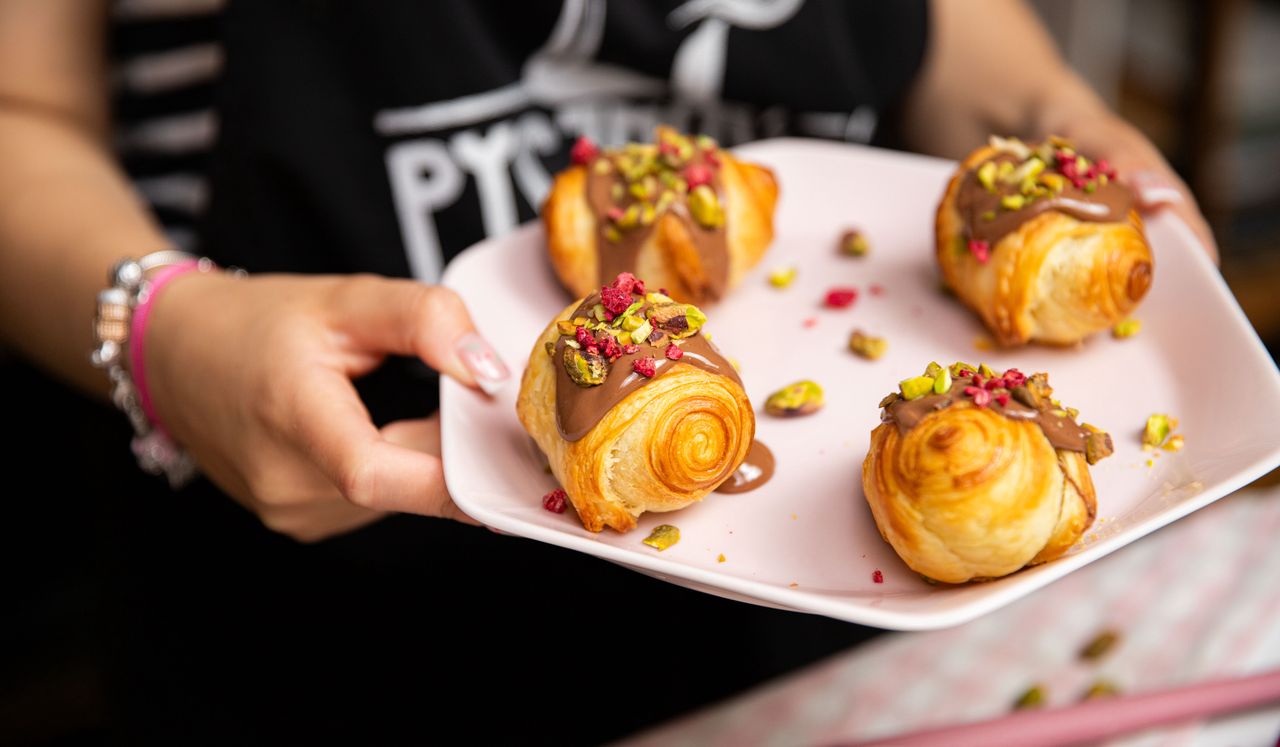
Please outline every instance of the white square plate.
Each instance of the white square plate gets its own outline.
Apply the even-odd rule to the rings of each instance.
[[[497,529],[595,555],[663,579],[719,595],[887,628],[928,629],[959,624],[1002,606],[1237,489],[1280,464],[1280,374],[1222,280],[1183,224],[1163,215],[1148,220],[1147,230],[1157,258],[1153,289],[1136,313],[1145,325],[1138,336],[1120,341],[1104,333],[1071,350],[1036,347],[984,353],[974,348],[986,332],[969,311],[941,292],[933,252],[933,210],[955,165],[948,161],[820,141],[780,139],[743,146],[736,153],[775,168],[782,190],[775,242],[762,262],[724,303],[707,309],[716,345],[741,363],[741,376],[758,413],[757,437],[774,451],[778,464],[774,480],[752,493],[708,496],[703,502],[673,514],[646,514],[628,534],[586,532],[570,510],[558,516],[541,508],[541,497],[556,485],[514,414],[519,377],[540,330],[570,301],[551,274],[540,224],[471,247],[448,266],[444,282],[462,295],[482,332],[513,370],[516,380],[491,401],[446,379],[442,385],[444,463],[449,490],[465,513]],[[1114,436],[1117,452],[1091,469],[1099,499],[1099,519],[1080,543],[1061,559],[996,581],[958,586],[931,586],[906,567],[879,536],[862,494],[859,474],[883,396],[931,360],[985,362],[999,370],[1048,371],[1059,399]],[[765,416],[760,408],[769,392],[803,377],[817,380],[827,391],[826,409],[811,417],[782,420]],[[1147,416],[1158,411],[1179,417],[1187,446],[1178,453],[1144,454],[1138,436]],[[889,339],[889,352],[877,362],[867,362],[848,353],[845,342],[854,326]],[[851,260],[835,253],[836,238],[846,227],[862,228],[872,244],[870,256]],[[681,543],[661,553],[640,543],[661,522],[680,527]],[[861,293],[852,308],[821,309],[822,296],[833,286],[855,286]],[[797,266],[798,279],[786,290],[773,289],[764,279],[769,269]],[[762,339],[778,341],[775,350],[755,344]]]

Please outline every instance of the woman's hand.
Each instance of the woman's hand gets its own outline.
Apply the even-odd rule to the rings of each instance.
[[[350,381],[375,369],[388,354],[415,355],[433,368],[469,386],[495,391],[509,375],[506,368],[477,334],[463,302],[447,288],[372,276],[327,276],[267,275],[239,278],[223,273],[193,273],[174,280],[156,300],[144,346],[147,377],[157,415],[176,440],[190,451],[205,475],[256,514],[268,527],[303,541],[315,541],[369,523],[390,510],[476,523],[452,502],[443,479],[438,418],[402,421],[376,429]]]
[[[1073,139],[1082,151],[1096,158],[1105,158],[1117,171],[1119,179],[1134,191],[1140,212],[1147,214],[1167,209],[1182,219],[1196,235],[1214,263],[1219,263],[1218,248],[1212,232],[1191,191],[1154,146],[1140,131],[1109,112],[1103,112],[1098,116],[1081,122],[1064,133]]]

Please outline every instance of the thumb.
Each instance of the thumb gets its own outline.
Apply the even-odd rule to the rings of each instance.
[[[343,332],[353,343],[372,351],[418,357],[430,367],[468,386],[479,388],[488,394],[496,393],[510,378],[509,370],[491,346],[477,331],[464,303],[456,293],[446,287],[425,285],[414,281],[373,276],[357,276],[341,284],[329,309],[331,326]]]

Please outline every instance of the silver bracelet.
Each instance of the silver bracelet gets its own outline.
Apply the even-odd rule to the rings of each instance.
[[[166,476],[171,487],[177,489],[188,483],[198,472],[193,458],[151,421],[142,406],[138,390],[125,364],[134,310],[149,297],[151,286],[146,273],[165,266],[197,261],[199,271],[209,271],[216,267],[211,260],[176,250],[163,250],[148,254],[138,259],[122,259],[112,269],[108,279],[109,287],[99,292],[93,328],[96,347],[90,354],[91,365],[105,370],[112,384],[112,401],[128,418],[135,433],[131,445],[140,468],[149,474]]]

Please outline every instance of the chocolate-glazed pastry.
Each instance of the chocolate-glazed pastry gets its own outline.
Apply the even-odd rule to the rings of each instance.
[[[739,161],[709,138],[684,136],[669,127],[658,127],[656,145],[632,143],[618,149],[604,151],[582,138],[573,149],[574,165],[557,175],[543,212],[550,257],[559,279],[574,295],[583,296],[625,271],[647,278],[653,287],[665,287],[676,300],[698,303],[720,300],[759,259],[773,238],[772,218],[778,190],[772,172],[761,166]]]
[[[1153,259],[1132,194],[1105,160],[1093,161],[1076,151],[1068,141],[1054,137],[1033,147],[1015,139],[993,138],[990,144],[972,152],[954,175],[939,206],[936,219],[937,256],[946,284],[981,317],[1002,345],[1017,345],[1031,341],[1069,345],[1122,321],[1145,295],[1152,281]]]
[[[735,369],[701,332],[706,318],[699,308],[651,290],[629,273],[622,273],[611,283],[574,304],[547,327],[530,355],[517,403],[518,418],[546,456],[553,471],[586,529],[597,532],[607,526],[621,532],[631,530],[643,511],[673,511],[699,500],[732,477],[747,455],[755,433],[754,413]]]
[[[1061,556],[1084,534],[1096,515],[1096,497],[1088,467],[1113,452],[1109,434],[1077,421],[1078,412],[1055,401],[1045,373],[1027,377],[1014,368],[998,374],[986,367],[957,363],[947,369],[931,363],[923,375],[902,381],[899,390],[882,400],[882,423],[871,433],[871,446],[862,469],[864,494],[883,537],[912,569],[934,580],[954,583],[999,577]]]

